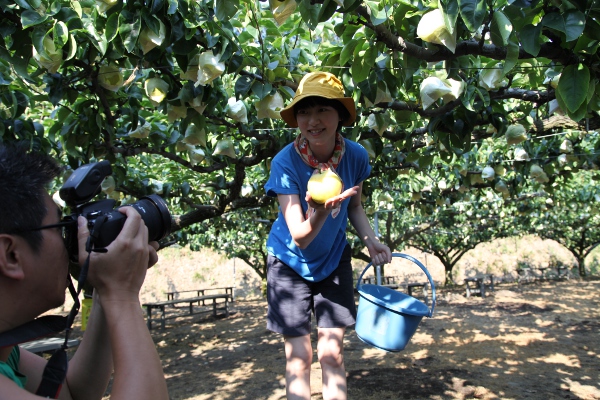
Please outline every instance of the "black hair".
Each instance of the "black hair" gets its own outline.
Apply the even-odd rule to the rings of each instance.
[[[48,211],[44,199],[45,187],[60,174],[61,168],[56,161],[46,154],[28,151],[28,143],[21,142],[10,145],[0,143],[0,203],[1,207],[0,226],[0,233],[5,233],[18,235],[24,238],[35,252],[39,250],[43,235],[38,231],[26,231],[40,226]]]
[[[337,131],[340,131],[342,127],[344,122],[350,117],[350,113],[343,104],[339,101],[335,99],[330,99],[318,96],[311,96],[303,99],[294,105],[294,117],[296,118],[298,111],[304,109],[317,106],[328,106],[332,107],[337,111],[339,116],[341,120],[338,125]]]

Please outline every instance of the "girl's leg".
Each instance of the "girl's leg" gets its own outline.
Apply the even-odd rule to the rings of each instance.
[[[346,400],[347,396],[347,385],[343,354],[343,337],[345,332],[345,328],[318,328],[318,337],[317,352],[319,361],[321,365],[323,386],[322,392],[324,400]]]
[[[286,394],[288,400],[310,400],[311,395],[310,380],[310,372],[313,356],[310,335],[294,336],[296,337],[285,336],[286,370]]]

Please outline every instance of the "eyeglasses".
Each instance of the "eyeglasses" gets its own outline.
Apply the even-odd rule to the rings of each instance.
[[[34,228],[25,229],[16,231],[15,233],[22,233],[47,229],[57,228],[61,228],[61,235],[68,249],[70,249],[73,240],[76,240],[76,232],[78,231],[72,229],[73,226],[76,226],[76,221],[71,219],[61,221],[55,224],[46,225]]]

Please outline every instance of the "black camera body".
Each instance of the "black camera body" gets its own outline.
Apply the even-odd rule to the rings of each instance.
[[[84,165],[75,170],[61,188],[59,192],[60,196],[71,209],[72,213],[68,218],[76,222],[77,216],[83,216],[88,220],[92,248],[103,248],[109,245],[120,233],[127,217],[115,208],[116,201],[111,199],[90,202],[91,199],[101,191],[101,185],[105,177],[113,173],[109,161],[103,161]],[[136,209],[139,213],[147,226],[149,234],[149,241],[158,241],[170,234],[171,224],[171,216],[166,203],[162,198],[156,195],[143,197],[137,202],[127,205]],[[69,229],[67,236],[67,245],[69,253],[74,260],[78,257],[77,226],[74,222]]]

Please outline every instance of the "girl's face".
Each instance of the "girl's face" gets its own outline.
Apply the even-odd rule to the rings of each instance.
[[[330,145],[335,142],[336,135],[338,126],[340,122],[340,117],[338,112],[334,107],[325,105],[311,105],[313,106],[304,107],[296,111],[296,119],[302,136],[308,140],[311,149],[315,149],[318,146],[325,144]]]

